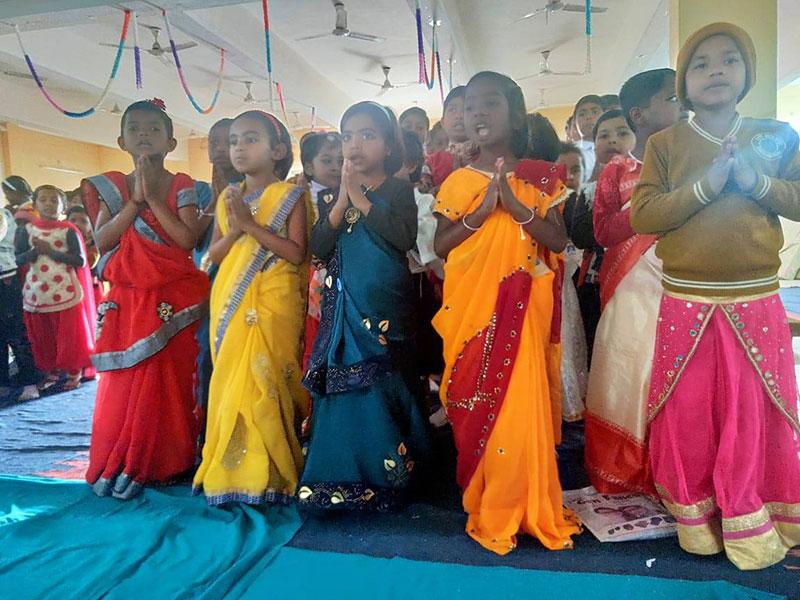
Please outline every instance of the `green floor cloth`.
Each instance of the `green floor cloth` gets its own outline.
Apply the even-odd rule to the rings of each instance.
[[[17,599],[128,598],[166,599],[269,598],[313,599],[386,598],[444,598],[475,599],[534,598],[538,600],[646,598],[651,599],[774,599],[780,597],[720,581],[700,582],[630,576],[470,566],[284,548],[302,524],[294,508],[275,507],[262,511],[238,505],[228,510],[208,508],[202,497],[189,497],[187,487],[145,491],[144,496],[129,502],[95,498],[86,484],[24,477],[0,477],[0,597]]]
[[[294,600],[367,598],[489,600],[515,599],[556,600],[637,600],[776,600],[780,596],[720,581],[699,582],[634,576],[530,570],[501,567],[480,567],[408,560],[399,558],[387,559],[360,555],[310,551],[288,547],[282,549],[270,566],[251,585],[244,598],[251,600],[270,598],[290,598]]]
[[[145,490],[143,496],[128,502],[95,497],[85,483],[17,477],[0,477],[0,597],[18,600],[49,598],[69,599],[110,598],[235,598],[240,596],[298,530],[302,522],[294,508],[272,507],[265,511],[238,505],[228,510],[207,507],[203,497],[190,497],[188,487]]]

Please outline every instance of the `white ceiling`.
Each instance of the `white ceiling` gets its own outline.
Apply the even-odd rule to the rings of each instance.
[[[105,109],[146,97],[162,97],[176,121],[178,138],[204,133],[216,119],[246,110],[244,80],[254,81],[253,93],[259,101],[268,98],[260,2],[229,0],[3,0],[0,4],[0,119],[86,141],[114,145],[119,117],[103,111],[88,119],[74,120],[59,114],[44,101],[32,80],[6,75],[1,71],[28,72],[10,24],[19,24],[27,49],[56,99],[71,110],[92,106],[104,86],[114,58],[114,48],[98,46],[98,42],[116,43],[122,23],[121,5],[137,11],[141,25],[164,26],[158,7],[167,9],[177,43],[196,40],[201,46],[180,52],[190,88],[201,105],[207,104],[215,89],[219,47],[226,48],[226,79],[218,106],[208,117],[197,113],[185,97],[174,68],[143,52],[144,90],[135,90],[132,52],[126,51]],[[275,80],[281,81],[286,96],[289,127],[308,127],[311,106],[315,106],[319,122],[336,124],[345,107],[359,99],[374,98],[378,88],[357,80],[364,79],[382,83],[381,65],[390,66],[393,83],[415,82],[419,74],[413,0],[345,0],[351,30],[385,37],[380,44],[331,36],[299,42],[297,38],[332,30],[335,16],[331,0],[271,0],[272,55]],[[519,78],[538,72],[541,50],[551,50],[550,67],[554,70],[583,71],[585,62],[584,19],[581,13],[554,13],[547,24],[543,16],[516,23],[515,19],[544,4],[546,0],[422,0],[426,50],[430,53],[430,20],[434,14],[441,22],[439,44],[442,61],[453,58],[453,84],[464,83],[472,73],[488,68]],[[592,70],[590,75],[534,77],[520,80],[530,107],[570,104],[581,94],[614,92],[631,73],[668,63],[668,0],[597,0],[594,4],[608,7],[608,11],[593,17]],[[800,1],[781,0],[781,83],[786,84],[800,76],[800,36],[789,35],[800,22]],[[437,85],[431,92],[421,84],[389,91],[379,99],[399,111],[416,103],[438,118],[442,105]],[[140,26],[140,45],[148,48],[153,40],[150,31]],[[450,65],[444,61],[445,94],[450,77]],[[163,30],[159,42],[169,45]],[[134,44],[132,30],[127,43]]]

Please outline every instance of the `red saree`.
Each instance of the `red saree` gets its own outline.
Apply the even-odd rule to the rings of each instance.
[[[97,346],[93,362],[102,375],[98,389],[87,478],[97,494],[129,498],[148,482],[166,482],[194,465],[198,426],[194,414],[193,381],[198,350],[195,338],[197,324],[209,293],[208,277],[194,267],[190,252],[179,247],[170,239],[151,211],[144,209],[122,236],[117,247],[105,254],[98,265],[98,274],[112,286],[98,309]],[[113,215],[117,214],[129,199],[126,179],[123,173],[111,172],[83,181],[82,197],[93,222],[102,201]],[[193,180],[183,173],[173,177],[167,201],[172,211],[197,203]]]

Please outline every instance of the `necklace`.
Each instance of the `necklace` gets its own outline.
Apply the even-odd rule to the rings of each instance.
[[[344,214],[344,218],[348,225],[347,233],[352,233],[354,225],[360,220],[362,213],[359,209],[351,205],[346,210]],[[374,186],[366,186],[362,185],[361,190],[365,195],[373,190]]]
[[[259,209],[259,205],[255,203],[261,196],[265,188],[263,187],[260,189],[243,196],[243,201],[248,205],[251,215],[255,216]]]

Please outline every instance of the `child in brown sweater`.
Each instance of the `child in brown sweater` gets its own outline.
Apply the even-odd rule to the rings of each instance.
[[[800,221],[800,165],[797,134],[787,125],[776,121],[742,118],[735,110],[755,81],[755,50],[749,34],[734,25],[715,22],[689,37],[678,56],[676,84],[680,101],[695,113],[694,119],[652,136],[647,145],[640,181],[632,199],[631,224],[638,233],[659,235],[656,252],[663,261],[663,296],[659,315],[649,402],[651,464],[657,491],[678,522],[679,543],[685,550],[702,555],[724,551],[739,569],[760,569],[781,561],[789,548],[800,543],[800,453],[797,394],[790,334],[778,293],[778,253],[783,242],[778,216]]]

